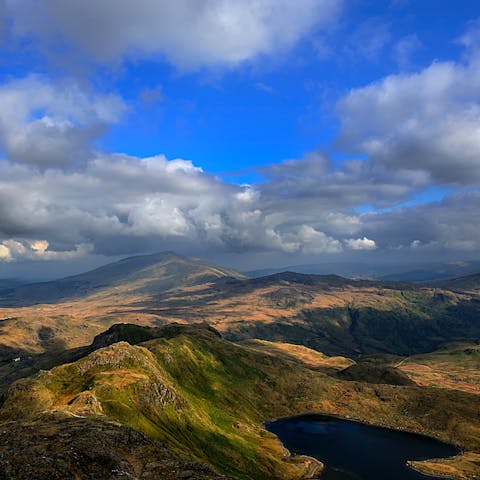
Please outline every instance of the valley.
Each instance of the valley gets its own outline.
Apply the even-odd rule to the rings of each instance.
[[[255,338],[272,341],[301,344],[330,355],[345,354],[352,356],[376,353],[407,355],[431,351],[448,342],[480,338],[480,275],[428,284],[420,284],[346,279],[335,275],[319,276],[287,272],[250,280],[236,272],[212,265],[207,262],[167,253],[130,258],[75,277],[0,291],[0,343],[10,356],[29,352],[40,353],[51,348],[75,348],[90,343],[93,337],[115,323],[122,322],[156,326],[171,322],[188,323],[208,322],[228,338],[237,341]]]
[[[415,284],[346,279],[336,276],[319,276],[288,273],[249,279],[233,271],[168,252],[144,257],[134,257],[73,278],[37,285],[25,285],[1,291],[0,328],[1,421],[12,431],[17,443],[33,448],[26,440],[37,427],[70,438],[77,429],[104,432],[108,458],[100,461],[85,444],[71,443],[73,451],[90,453],[95,470],[65,458],[60,440],[46,453],[51,469],[43,472],[33,459],[28,465],[41,478],[56,478],[53,473],[64,467],[84,478],[114,478],[112,470],[143,479],[154,448],[165,450],[158,469],[167,472],[163,478],[216,478],[222,475],[238,479],[288,479],[317,478],[323,466],[307,457],[289,457],[278,439],[263,427],[271,419],[309,413],[332,415],[374,425],[427,435],[460,447],[462,452],[454,458],[411,464],[418,470],[465,479],[479,478],[480,422],[478,379],[480,352],[480,283],[477,276],[434,284]],[[21,478],[22,467],[10,445],[0,446],[0,470],[6,478]],[[137,438],[138,448],[121,466],[118,459],[125,455],[109,439],[128,434],[126,428],[145,436]],[[193,473],[191,477],[177,477],[185,470]],[[8,477],[7,467],[21,473]],[[179,468],[180,462],[190,462],[190,467]]]
[[[300,356],[292,354],[290,360],[226,341],[210,327],[170,325],[149,331],[135,326],[118,325],[96,340],[91,352],[72,363],[67,363],[16,382],[9,388],[0,411],[0,419],[4,422],[18,421],[34,423],[47,421],[51,414],[53,418],[84,417],[119,422],[166,444],[174,454],[192,461],[207,462],[220,472],[238,478],[301,478],[311,466],[300,460],[285,461],[283,446],[261,426],[266,420],[308,412],[338,415],[371,424],[427,434],[462,447],[466,453],[478,451],[480,435],[480,416],[478,410],[478,396],[458,391],[428,387],[402,386],[341,380],[305,363]],[[152,338],[137,344],[146,334]]]

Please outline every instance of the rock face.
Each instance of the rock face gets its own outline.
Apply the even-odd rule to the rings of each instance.
[[[119,478],[134,480],[160,479],[167,480],[183,479],[188,480],[228,480],[228,477],[219,476],[207,466],[199,463],[180,460],[168,451],[164,445],[149,438],[145,435],[128,427],[102,421],[98,419],[79,419],[53,417],[31,424],[20,425],[15,423],[3,424],[0,433],[0,480],[7,480],[88,480],[107,480]]]

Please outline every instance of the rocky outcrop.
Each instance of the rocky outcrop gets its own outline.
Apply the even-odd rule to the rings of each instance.
[[[93,418],[88,419],[66,418],[59,416],[50,416],[32,424],[23,424],[13,423],[3,424],[0,431],[0,480],[109,480],[119,478],[131,480],[151,480],[155,479],[170,480],[228,480],[227,477],[217,475],[212,469],[203,464],[181,460],[175,456],[162,444],[131,428]]]

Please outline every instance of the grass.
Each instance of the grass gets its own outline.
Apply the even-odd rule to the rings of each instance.
[[[471,393],[480,394],[480,346],[476,344],[468,345],[456,345],[426,354],[412,356],[404,360],[399,367],[404,372],[413,380],[418,384],[422,386],[435,386],[448,389],[460,390]]]
[[[275,342],[299,344],[333,355],[355,355],[373,353],[412,355],[434,350],[446,342],[479,338],[480,332],[480,304],[478,291],[451,291],[443,287],[421,287],[405,284],[360,281],[356,282],[344,279],[323,280],[314,276],[277,276],[260,279],[235,280],[216,283],[211,280],[222,274],[209,269],[210,275],[183,275],[183,264],[178,272],[175,268],[167,275],[169,289],[157,287],[148,288],[137,288],[130,277],[113,288],[76,298],[64,299],[54,304],[42,304],[0,309],[0,342],[9,359],[19,355],[39,354],[56,346],[57,350],[79,347],[90,343],[94,337],[114,323],[122,322],[153,326],[170,322],[190,323],[207,321],[232,340],[244,340],[256,338]],[[49,340],[41,339],[44,331],[50,332]]]
[[[477,396],[463,392],[429,388],[377,385],[345,381],[334,378],[291,355],[276,355],[273,349],[266,352],[256,346],[240,346],[221,339],[206,327],[166,327],[163,336],[135,346],[122,342],[100,349],[71,364],[63,365],[20,381],[13,385],[0,412],[0,419],[39,418],[47,411],[63,412],[66,416],[76,412],[75,398],[83,391],[94,397],[107,417],[130,426],[166,443],[173,451],[185,457],[208,462],[219,471],[239,479],[299,479],[306,470],[305,463],[284,460],[283,448],[276,438],[262,427],[262,423],[276,417],[312,412],[351,417],[364,422],[427,434],[459,445],[468,452],[478,451],[480,447],[480,416]],[[462,462],[458,460],[456,466],[461,469]],[[92,409],[92,414],[99,414],[98,409]]]

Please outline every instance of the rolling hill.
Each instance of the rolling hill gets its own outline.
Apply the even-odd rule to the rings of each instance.
[[[134,257],[76,276],[52,282],[27,285],[4,291],[0,309],[0,359],[8,360],[54,350],[60,351],[89,344],[95,336],[113,324],[121,322],[150,326],[158,326],[172,322],[189,323],[208,322],[231,340],[239,341],[255,338],[277,342],[300,344],[331,355],[356,356],[375,353],[402,355],[420,354],[437,349],[447,342],[477,340],[480,336],[480,276],[476,275],[447,281],[418,284],[414,283],[347,279],[336,275],[310,275],[288,272],[250,279],[236,272],[212,265],[205,261],[166,253]]]

